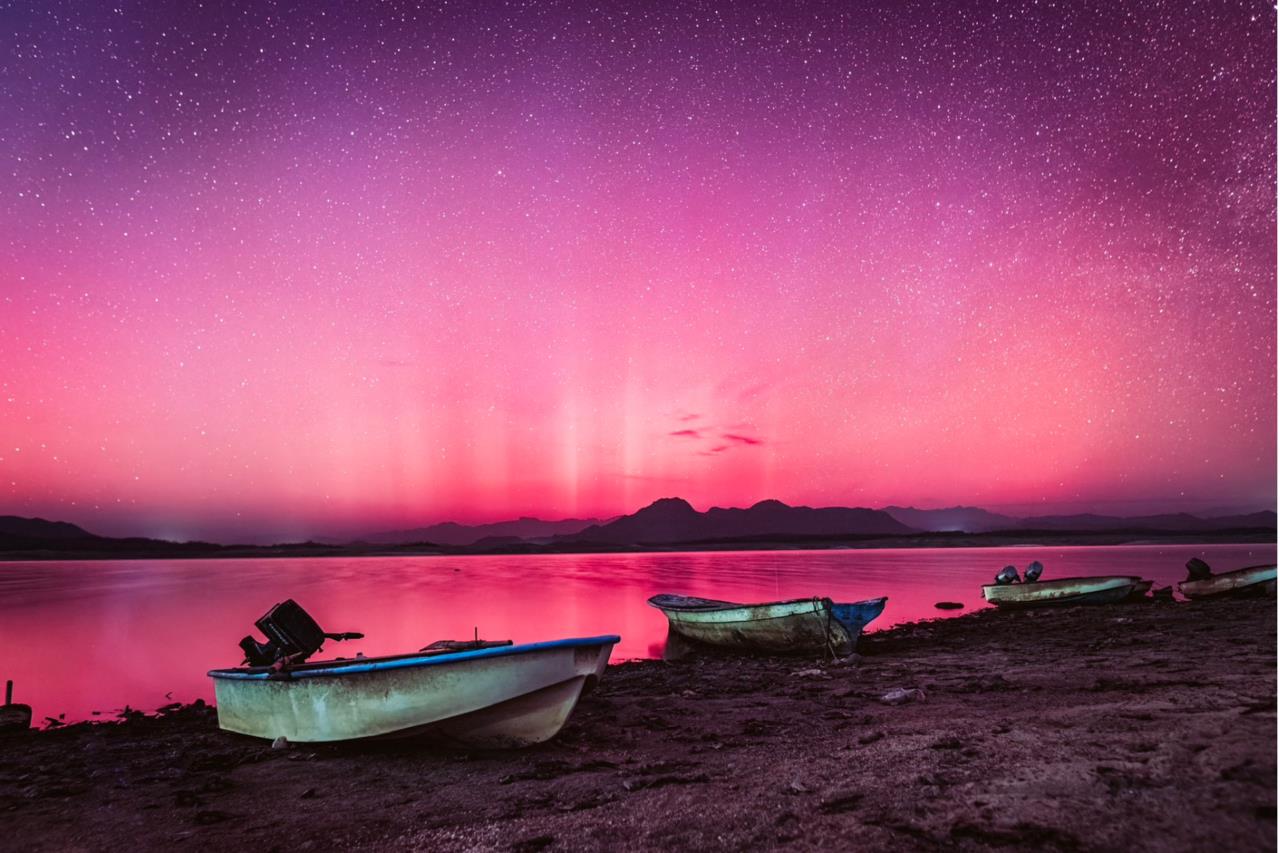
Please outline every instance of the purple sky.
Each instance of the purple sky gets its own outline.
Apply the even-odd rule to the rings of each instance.
[[[1275,9],[1266,3],[538,3],[39,3],[5,5],[0,25],[0,511],[69,519],[104,532],[219,538],[292,536],[518,515],[613,515],[677,493],[701,508],[774,498],[808,504],[979,504],[1003,510],[1127,512],[1275,504],[1276,464]]]

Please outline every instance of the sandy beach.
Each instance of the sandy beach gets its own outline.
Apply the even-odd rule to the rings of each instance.
[[[0,774],[0,848],[16,850],[200,849],[313,850],[344,849],[736,849],[778,846],[854,849],[1002,849],[1259,850],[1276,849],[1276,605],[1273,599],[1200,603],[1152,603],[1020,613],[985,611],[954,619],[911,624],[863,638],[858,657],[849,661],[710,657],[614,665],[555,741],[521,752],[466,754],[413,745],[272,749],[264,743],[219,732],[212,708],[192,706],[112,724],[83,724],[0,739],[5,771]],[[881,698],[897,688],[921,692],[900,705]]]

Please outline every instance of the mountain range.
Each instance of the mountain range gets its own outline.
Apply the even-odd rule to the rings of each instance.
[[[602,525],[591,526],[570,537],[560,537],[560,541],[595,542],[614,544],[662,544],[773,536],[797,536],[808,537],[849,535],[898,535],[916,532],[881,510],[836,507],[818,508],[789,506],[777,500],[763,500],[746,509],[714,507],[701,513],[681,498],[663,498],[636,512]]]
[[[930,509],[890,506],[879,509],[864,508],[791,506],[777,500],[763,500],[745,509],[713,507],[701,513],[680,497],[661,498],[636,512],[610,520],[578,519],[547,521],[528,517],[480,525],[465,525],[449,522],[418,528],[382,532],[359,537],[355,542],[393,545],[425,543],[454,547],[484,546],[502,547],[521,542],[556,544],[646,545],[786,537],[892,536],[925,533],[984,533],[1011,531],[1098,532],[1133,530],[1185,533],[1276,527],[1276,513],[1271,511],[1209,517],[1180,513],[1126,517],[1087,514],[1017,517],[970,506]]]
[[[897,520],[919,531],[978,533],[1009,530],[1088,531],[1145,530],[1187,532],[1264,527],[1275,527],[1277,516],[1274,511],[1204,517],[1183,513],[1174,513],[1124,517],[1093,514],[1054,515],[1019,517],[998,514],[976,507],[958,506],[950,508],[925,510],[890,506],[884,510]]]
[[[453,522],[446,522],[418,528],[381,532],[359,537],[359,541],[377,544],[404,544],[422,542],[453,546],[468,546],[485,539],[507,539],[528,540],[549,539],[556,536],[576,534],[590,527],[601,523],[599,519],[567,519],[556,521],[547,521],[530,517],[522,517],[514,520],[475,525],[465,525]]]
[[[823,543],[856,542],[866,547],[882,539],[897,546],[949,544],[1010,544],[1014,542],[1075,541],[1118,542],[1159,537],[1182,540],[1199,535],[1274,542],[1277,518],[1273,510],[1208,518],[1184,513],[1123,517],[1088,514],[1016,517],[965,506],[937,509],[889,506],[884,509],[792,506],[777,500],[764,500],[746,508],[712,508],[700,512],[683,499],[671,496],[613,520],[571,519],[550,522],[528,517],[482,525],[448,523],[368,535],[349,542],[305,542],[266,546],[232,545],[99,536],[68,522],[0,515],[0,551],[11,559],[44,558],[74,554],[86,556],[305,556],[417,553],[486,553],[540,551],[579,551],[687,547],[826,547]]]

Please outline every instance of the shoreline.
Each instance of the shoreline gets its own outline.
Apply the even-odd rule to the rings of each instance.
[[[173,548],[156,547],[134,550],[29,549],[0,551],[0,563],[65,561],[72,562],[178,559],[192,560],[387,557],[528,556],[571,554],[731,552],[993,548],[1010,547],[1085,547],[1242,544],[1277,545],[1277,530],[1259,528],[1213,532],[1198,531],[1178,534],[1161,531],[1009,531],[977,534],[959,533],[926,533],[898,536],[865,536],[770,539],[742,539],[684,542],[659,545],[608,546],[586,543],[540,545],[531,543],[498,547],[438,546],[427,543],[398,546],[329,545],[305,543],[260,546],[214,545],[207,543],[165,543]]]
[[[212,709],[189,705],[158,716],[83,723],[0,738],[0,750],[13,771],[0,778],[0,800],[8,842],[25,850],[108,849],[127,837],[139,849],[290,846],[300,849],[652,849],[775,846],[1006,848],[1274,849],[1276,826],[1276,602],[1265,599],[1116,605],[1017,612],[991,610],[903,625],[863,637],[854,662],[708,655],[674,662],[642,661],[611,665],[595,693],[583,698],[564,730],[548,744],[506,753],[458,753],[410,743],[287,748],[219,732]],[[923,699],[893,706],[880,699],[894,688],[923,690]]]

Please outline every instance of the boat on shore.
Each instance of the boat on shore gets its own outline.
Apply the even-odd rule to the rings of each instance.
[[[1141,590],[1144,594],[1151,584],[1137,576],[1098,576],[1059,579],[1026,583],[987,584],[982,587],[984,599],[995,606],[1003,608],[1104,604],[1122,601]]]
[[[256,737],[309,743],[420,736],[469,747],[486,748],[520,747],[547,741],[560,731],[582,694],[593,687],[605,670],[612,648],[621,638],[612,635],[515,645],[488,646],[464,651],[436,650],[402,655],[309,662],[286,666],[253,666],[211,670],[220,729]]]
[[[829,653],[839,657],[851,654],[864,627],[881,614],[887,601],[885,597],[850,603],[837,603],[828,598],[817,597],[755,604],[745,604],[662,593],[648,599],[648,603],[666,615],[671,633],[690,641],[716,646],[781,654]]]
[[[1199,599],[1234,596],[1275,595],[1277,586],[1277,566],[1264,564],[1240,569],[1210,576],[1206,578],[1183,581],[1178,584],[1178,591],[1188,599]]]

